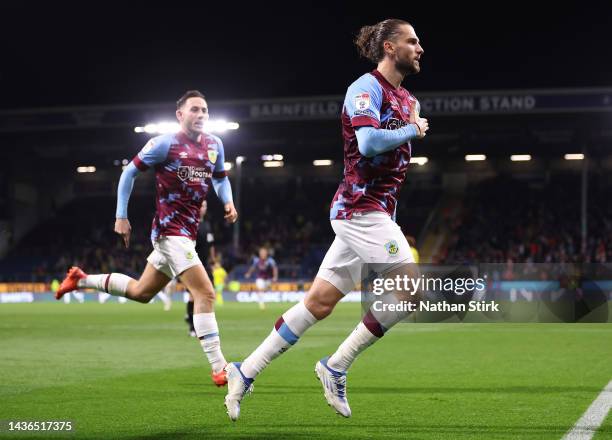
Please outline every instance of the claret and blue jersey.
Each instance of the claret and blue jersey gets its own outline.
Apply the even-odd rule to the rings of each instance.
[[[226,176],[224,165],[224,149],[220,138],[211,134],[203,133],[199,142],[191,139],[183,133],[161,135],[151,139],[133,159],[134,164],[141,172],[151,168],[155,169],[156,189],[156,214],[153,220],[151,238],[154,242],[159,236],[186,236],[195,241],[200,218],[199,213],[202,203],[206,198],[212,183],[212,178],[222,178]]]
[[[377,211],[387,212],[394,219],[400,188],[404,181],[411,155],[411,146],[409,141],[391,150],[373,157],[366,157],[360,153],[357,142],[356,131],[359,127],[369,127],[394,130],[409,124],[411,114],[417,110],[417,99],[402,87],[396,88],[387,81],[379,71],[375,70],[370,73],[366,73],[349,86],[345,98],[341,120],[344,145],[344,177],[332,201],[330,213],[330,219],[350,219],[356,212]]]
[[[267,257],[266,259],[262,259],[258,257],[254,257],[251,268],[256,271],[256,278],[268,280],[273,278],[273,269],[277,266],[275,260],[271,257]]]

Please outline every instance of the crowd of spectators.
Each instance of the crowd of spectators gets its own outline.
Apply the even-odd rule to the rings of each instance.
[[[580,208],[581,204],[579,179],[558,178],[536,184],[500,177],[469,187],[460,210],[446,220],[452,233],[447,244],[433,260],[442,263],[543,263],[612,262],[612,206],[607,189],[592,183],[589,188],[588,239],[582,248]],[[223,258],[223,265],[229,272],[235,267],[248,265],[260,246],[267,246],[281,268],[281,279],[311,279],[334,237],[329,221],[329,204],[337,187],[338,182],[307,180],[296,177],[287,179],[282,183],[260,179],[243,181],[240,210],[240,244],[238,248],[233,247],[234,226],[225,224],[221,205],[214,197],[210,198],[206,223],[215,240],[215,249]],[[113,231],[115,198],[110,196],[76,199],[56,212],[54,216],[41,223],[16,245],[0,263],[0,281],[48,281],[61,277],[70,265],[79,265],[93,273],[106,273],[117,271],[137,277],[144,268],[151,246],[149,237],[151,220],[155,211],[153,195],[135,195],[130,202],[130,219],[133,230],[130,248],[126,249],[121,240]],[[407,185],[401,196],[397,219],[406,234],[417,236],[427,217],[439,199],[439,190],[410,189]]]
[[[329,206],[337,187],[337,181],[295,177],[280,182],[261,179],[245,179],[242,185],[240,208],[240,239],[238,249],[233,246],[234,227],[224,222],[222,205],[214,196],[210,196],[206,224],[213,236],[216,253],[222,255],[223,265],[229,272],[237,266],[248,265],[260,246],[266,246],[279,264],[281,278],[308,279],[315,275],[320,263],[334,236],[329,220]],[[115,204],[114,196],[81,197],[60,208],[52,217],[42,222],[17,244],[0,263],[0,281],[45,281],[60,278],[71,265],[78,265],[92,273],[106,273],[117,271],[136,277],[144,268],[151,246],[149,236],[151,221],[155,211],[154,196],[135,193],[130,200],[129,214],[132,227],[131,245],[127,250],[121,239],[113,232]],[[417,225],[422,225],[436,200],[436,193],[426,193],[407,188],[403,191],[398,210],[398,221],[410,235],[418,235]]]
[[[612,206],[610,202],[610,189],[591,181],[588,193],[587,239],[583,248],[581,223],[581,196],[579,176],[561,176],[544,183],[528,183],[509,178],[500,177],[477,184],[468,189],[461,213],[449,224],[452,231],[450,242],[437,258],[439,262],[458,263],[603,263],[612,261]]]

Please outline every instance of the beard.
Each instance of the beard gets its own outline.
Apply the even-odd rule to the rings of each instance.
[[[395,66],[397,70],[403,74],[403,75],[407,75],[416,74],[420,72],[420,66],[416,64],[415,63],[414,61],[410,62],[400,61],[402,60],[396,60]]]

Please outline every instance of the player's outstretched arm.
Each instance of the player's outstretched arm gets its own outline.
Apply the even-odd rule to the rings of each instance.
[[[122,236],[126,247],[129,246],[131,231],[131,226],[128,219],[127,211],[129,199],[132,191],[135,179],[140,171],[144,172],[149,168],[165,161],[167,157],[170,146],[169,137],[166,135],[151,138],[142,149],[126,167],[121,176],[118,187],[118,192],[116,216],[115,232]]]
[[[133,187],[135,178],[136,178],[139,172],[133,162],[131,162],[124,170],[120,178],[117,193],[117,206],[116,213],[115,232],[123,238],[126,249],[129,245],[131,231],[131,226],[127,215],[127,211],[129,200]]]
[[[215,192],[223,204],[225,213],[224,218],[230,223],[236,222],[238,214],[233,203],[232,191],[230,182],[225,169],[224,148],[220,139],[217,139],[218,145],[217,158],[215,164],[212,181]]]
[[[226,175],[225,177],[221,178],[212,178],[213,186],[217,195],[224,205],[224,209],[225,213],[224,218],[230,223],[236,222],[238,215],[233,202],[231,186],[229,179]]]

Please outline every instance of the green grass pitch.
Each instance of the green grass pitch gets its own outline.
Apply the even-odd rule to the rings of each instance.
[[[354,416],[350,419],[340,418],[327,406],[312,369],[319,358],[332,352],[359,320],[358,304],[341,304],[331,317],[312,328],[294,348],[277,360],[256,380],[254,393],[243,401],[241,419],[234,423],[227,418],[222,402],[226,390],[212,386],[207,363],[197,341],[187,336],[183,304],[175,303],[172,312],[162,312],[160,302],[151,305],[86,303],[82,304],[43,303],[0,305],[0,420],[73,420],[75,432],[67,434],[0,433],[0,438],[183,439],[382,439],[399,438],[432,439],[559,439],[578,419],[612,377],[612,325],[601,324],[399,324],[357,360],[348,376],[348,395]],[[261,313],[255,304],[227,304],[217,311],[224,353],[229,360],[242,360],[269,332],[275,320],[290,305],[277,303]],[[595,439],[612,438],[612,414],[608,416]]]

